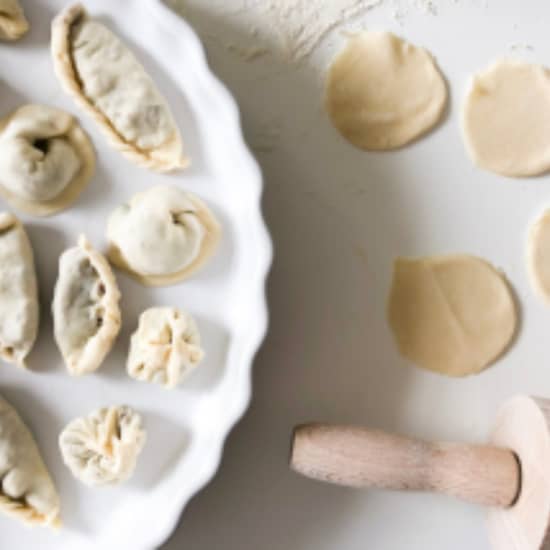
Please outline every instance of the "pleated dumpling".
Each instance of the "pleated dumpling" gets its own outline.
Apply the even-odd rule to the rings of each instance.
[[[55,288],[52,308],[55,338],[70,374],[81,375],[94,371],[100,367],[105,357],[110,350],[120,329],[121,317],[119,306],[120,293],[113,273],[106,259],[92,247],[85,237],[81,236],[76,247],[66,250],[61,256],[59,262],[59,275]]]
[[[23,226],[15,216],[7,212],[2,212],[0,216],[0,357],[6,361],[22,367],[26,366],[25,359],[32,349],[37,335],[39,319],[39,307],[36,274],[31,245]]]
[[[175,186],[157,185],[133,196],[129,202],[117,208],[111,215],[108,221],[107,234],[109,245],[108,256],[112,263],[128,272],[145,285],[158,286],[173,284],[188,277],[208,260],[217,246],[221,232],[220,225],[210,210],[198,197]]]
[[[60,509],[59,497],[50,475],[45,465],[31,433],[14,408],[4,399],[0,395],[0,511],[31,525],[40,525],[56,527],[60,525],[59,513]]]
[[[89,17],[82,5],[77,4],[66,9],[55,18],[52,25],[52,52],[55,71],[64,88],[87,113],[98,123],[112,146],[132,161],[147,168],[163,172],[183,168],[188,165],[188,160],[183,153],[182,139],[169,108],[153,81],[128,47],[102,23]]]
[[[22,8],[18,0],[0,0],[0,40],[17,40],[27,32],[29,28],[29,24],[25,16]]]
[[[158,383],[167,388],[172,388],[182,381],[198,366],[204,355],[200,341],[200,335],[195,321],[190,315],[176,308],[170,307],[154,307],[146,310],[140,316],[137,331],[131,336],[130,350],[127,363],[127,369],[130,376],[138,380]]]
[[[118,484],[130,478],[134,471],[138,457],[145,443],[146,433],[143,428],[141,416],[128,406],[113,406],[92,412],[89,416],[77,418],[69,423],[60,435],[59,443],[64,462],[75,477],[87,485],[93,487],[97,486]]]
[[[95,167],[95,154],[90,140],[72,115],[58,109],[41,105],[24,105],[0,123],[0,193],[13,207],[33,215],[48,215],[65,208],[75,200],[93,175]]]

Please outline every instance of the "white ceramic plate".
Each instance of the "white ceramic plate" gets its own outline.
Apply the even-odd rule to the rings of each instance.
[[[0,113],[6,113],[26,101],[59,106],[77,115],[95,143],[99,165],[94,179],[72,209],[47,219],[23,217],[35,251],[41,296],[42,316],[39,340],[29,359],[30,372],[3,364],[0,370],[0,392],[15,406],[32,429],[60,491],[64,529],[58,534],[42,528],[27,529],[15,521],[0,517],[1,548],[73,550],[95,549],[144,550],[160,545],[170,533],[188,499],[212,477],[219,463],[224,439],[249,402],[251,361],[265,333],[267,317],[263,290],[271,256],[271,244],[260,213],[261,173],[242,140],[237,107],[229,94],[208,69],[202,47],[193,31],[158,0],[97,0],[86,2],[89,11],[105,20],[131,46],[166,96],[182,129],[193,164],[188,171],[175,175],[159,175],[134,166],[108,147],[92,121],[81,114],[54,78],[49,51],[50,20],[67,2],[60,0],[29,0],[23,3],[32,26],[31,33],[15,45],[0,45]],[[179,186],[204,198],[221,220],[224,230],[223,242],[214,259],[192,279],[169,289],[147,289],[118,273],[122,297],[123,328],[114,349],[99,372],[77,380],[68,376],[53,342],[50,307],[59,253],[76,242],[77,235],[83,231],[100,250],[105,248],[104,225],[111,210],[137,192],[164,181]],[[100,406],[125,402],[142,412],[149,436],[134,477],[121,487],[91,490],[73,478],[62,462],[57,443],[58,434],[69,420]],[[156,385],[137,382],[128,377],[124,367],[130,333],[135,329],[139,312],[152,305],[179,305],[196,316],[207,355],[203,364],[181,388],[169,392]]]

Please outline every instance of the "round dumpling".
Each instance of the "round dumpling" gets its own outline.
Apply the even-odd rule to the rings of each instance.
[[[59,436],[59,443],[64,462],[75,477],[87,485],[92,487],[120,483],[130,478],[135,470],[137,459],[145,443],[146,435],[140,415],[128,406],[113,406],[92,412],[89,416],[77,418],[69,423]]]
[[[11,41],[19,39],[22,36],[29,30],[29,24],[26,18],[23,10],[18,0],[0,0],[0,40],[7,40]]]
[[[90,141],[73,116],[61,110],[41,105],[24,105],[0,123],[0,194],[14,207],[27,213],[37,215],[48,215],[65,208],[77,198],[93,175],[95,168],[95,155]]]
[[[195,320],[188,314],[173,307],[155,307],[148,309],[141,314],[136,332],[132,335],[127,365],[128,374],[137,380],[160,383],[167,388],[172,388],[182,381],[196,368],[203,358],[204,354],[200,344],[200,336]]]
[[[177,187],[164,185],[157,185],[144,192],[136,194],[129,202],[117,208],[111,215],[108,222],[107,235],[109,242],[108,256],[112,263],[128,272],[144,284],[151,286],[169,285],[185,279],[206,262],[216,248],[221,232],[220,226],[213,214],[199,198]]]

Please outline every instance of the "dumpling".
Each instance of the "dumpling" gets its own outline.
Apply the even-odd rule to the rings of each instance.
[[[75,477],[87,485],[92,487],[120,483],[130,478],[134,471],[138,457],[145,443],[146,435],[140,415],[128,406],[113,406],[95,411],[88,416],[75,419],[68,424],[59,436],[59,443],[64,462]]]
[[[90,141],[73,116],[58,109],[41,105],[26,105],[18,109],[0,124],[0,194],[14,207],[32,215],[48,215],[63,209],[76,199],[93,175],[95,168],[95,154]]]
[[[31,245],[23,226],[15,216],[7,212],[2,212],[0,216],[0,357],[6,361],[22,367],[26,366],[25,359],[32,349],[37,335],[39,319],[39,303],[35,267]]]
[[[4,399],[0,395],[0,511],[1,511],[28,524],[59,527],[61,523],[59,518],[60,506],[59,496],[31,433],[14,408]]]
[[[172,307],[154,307],[148,309],[141,314],[137,330],[131,337],[130,350],[127,363],[127,369],[130,376],[138,380],[159,383],[168,388],[172,388],[182,381],[198,366],[204,355],[200,342],[200,335],[195,321],[189,314]]]
[[[18,0],[0,0],[0,40],[17,40],[27,32],[29,28],[29,24],[25,16],[22,8]]]
[[[61,256],[59,262],[59,275],[55,288],[52,308],[55,338],[70,374],[81,375],[94,371],[99,368],[113,344],[120,329],[121,317],[119,306],[120,293],[113,273],[106,259],[94,249],[85,237],[81,236],[76,247],[66,250]]]
[[[129,202],[116,209],[108,220],[107,235],[109,242],[108,256],[112,263],[128,272],[144,284],[152,286],[159,286],[173,284],[189,276],[207,261],[217,246],[221,231],[220,226],[213,214],[199,198],[174,186],[158,185],[133,196]]]
[[[66,9],[55,18],[52,25],[52,52],[55,71],[64,88],[87,113],[99,124],[112,146],[132,161],[147,168],[163,172],[186,167],[189,162],[183,153],[182,139],[169,108],[153,81],[128,47],[102,23],[89,17],[82,5],[77,4]]]

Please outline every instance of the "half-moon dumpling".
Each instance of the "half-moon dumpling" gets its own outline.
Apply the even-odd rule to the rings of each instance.
[[[95,154],[90,141],[73,116],[58,109],[41,105],[25,105],[0,122],[0,195],[14,207],[27,213],[35,215],[48,215],[63,209],[75,200],[93,175],[95,167]]]
[[[59,512],[60,508],[59,496],[31,433],[14,408],[4,399],[0,395],[0,511],[31,525],[40,525],[56,527],[60,526]]]
[[[185,378],[196,368],[203,358],[204,354],[200,344],[200,335],[195,321],[189,314],[172,307],[154,307],[148,309],[141,314],[136,332],[132,335],[127,365],[128,374],[137,380],[160,383],[167,388],[173,388]]]
[[[129,202],[116,209],[111,215],[108,222],[107,233],[109,244],[108,256],[112,263],[121,268],[126,270],[144,284],[152,286],[159,286],[173,284],[188,277],[209,259],[216,247],[221,233],[220,226],[213,214],[199,198],[174,186],[158,185],[133,196]]]
[[[145,443],[146,433],[143,428],[141,416],[128,406],[113,406],[95,411],[86,417],[81,417],[71,421],[61,433],[59,439],[59,443],[64,462],[75,477],[87,485],[92,487],[120,483],[130,478],[134,471],[138,457]]]
[[[81,375],[97,370],[112,347],[120,328],[121,320],[119,305],[120,293],[113,273],[106,259],[92,247],[85,237],[81,236],[76,247],[66,250],[61,256],[59,262],[59,274],[54,293],[53,306],[54,336],[68,370],[71,375]]]
[[[37,335],[39,319],[39,303],[35,267],[31,245],[23,226],[17,218],[10,213],[4,212],[0,214],[0,357],[6,361],[25,368],[25,359],[32,349]]]
[[[17,40],[27,32],[29,28],[29,24],[25,16],[22,8],[18,0],[0,0],[0,40]]]
[[[184,156],[181,136],[168,106],[153,81],[128,47],[103,24],[89,17],[82,5],[77,4],[66,9],[55,18],[52,25],[52,52],[55,71],[64,88],[76,101],[101,127],[111,145],[132,161],[147,168],[163,172],[186,167],[189,160]]]

